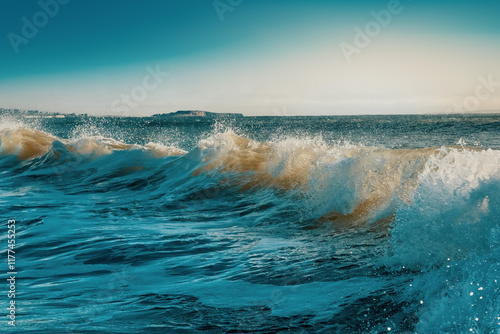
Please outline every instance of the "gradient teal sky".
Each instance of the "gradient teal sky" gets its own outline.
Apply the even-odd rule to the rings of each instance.
[[[362,29],[373,19],[371,12],[386,10],[390,1],[262,0],[246,0],[241,1],[219,0],[232,7],[221,19],[211,0],[181,0],[118,1],[74,0],[59,6],[58,12],[16,51],[9,39],[9,32],[22,37],[23,16],[33,23],[33,15],[42,10],[38,1],[2,0],[0,18],[0,106],[63,112],[83,112],[97,114],[114,114],[116,102],[142,84],[150,68],[158,68],[170,74],[142,100],[127,108],[127,114],[142,115],[186,109],[201,109],[219,112],[241,112],[247,115],[292,115],[450,112],[454,105],[474,96],[483,77],[500,83],[500,1],[400,1],[401,13],[391,15],[391,22],[371,39],[370,44],[347,61],[340,47],[342,43],[354,44],[356,26]],[[500,86],[494,89],[474,110],[500,109]],[[46,3],[56,0],[40,0]]]

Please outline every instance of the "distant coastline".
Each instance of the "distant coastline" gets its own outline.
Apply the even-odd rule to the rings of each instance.
[[[239,113],[217,113],[200,110],[180,110],[175,112],[163,114],[156,114],[152,116],[157,118],[159,117],[163,118],[164,117],[244,117],[244,115]]]
[[[46,111],[33,110],[13,109],[0,108],[0,115],[6,115],[14,117],[35,118],[60,118],[91,117],[126,117],[128,116],[106,115],[94,115],[70,113],[44,112]],[[199,110],[178,110],[180,111],[160,114],[155,114],[151,116],[137,116],[138,117],[168,118],[175,117],[205,117],[209,118],[226,117],[233,117],[240,118],[245,116],[240,113],[218,113]],[[129,116],[132,117],[137,117],[135,116]]]
[[[13,117],[18,117],[20,116],[24,118],[66,118],[87,117],[92,117],[92,115],[85,114],[67,113],[46,112],[42,111],[34,110],[12,109],[0,108],[0,116],[5,115]]]

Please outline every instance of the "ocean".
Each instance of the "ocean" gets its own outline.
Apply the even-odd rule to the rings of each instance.
[[[435,115],[213,118],[195,117],[147,118],[92,117],[44,118],[1,117],[0,124],[0,239],[4,284],[0,299],[3,332],[27,333],[500,333],[500,115],[483,115]]]

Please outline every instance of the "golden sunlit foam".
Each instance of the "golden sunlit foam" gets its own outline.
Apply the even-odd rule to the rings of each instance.
[[[17,156],[21,160],[25,160],[44,155],[49,151],[53,142],[58,138],[40,131],[23,128],[18,128],[16,129],[4,129],[0,130],[1,153],[4,154],[12,154]]]
[[[66,148],[70,152],[83,156],[91,156],[95,157],[110,154],[114,151],[118,151],[134,149],[141,149],[147,152],[158,158],[185,154],[186,152],[177,148],[154,143],[150,143],[145,146],[127,144],[116,140],[99,136],[87,137],[74,140],[69,140],[61,139],[41,131],[20,127],[0,129],[0,134],[1,154],[6,155],[15,155],[20,160],[27,160],[45,155],[51,150],[54,141],[60,141]],[[59,158],[59,152],[55,155]]]
[[[314,196],[315,192],[330,196],[342,196],[342,188],[329,183],[333,173],[338,172],[337,178],[353,179],[353,186],[356,190],[355,203],[349,212],[329,211],[318,219],[318,223],[333,222],[336,226],[351,227],[369,222],[378,223],[386,228],[392,221],[395,211],[390,207],[394,200],[410,203],[411,195],[418,186],[419,176],[425,168],[429,158],[443,153],[439,148],[407,149],[391,149],[356,146],[316,146],[312,144],[286,146],[281,143],[264,143],[251,140],[229,133],[215,135],[211,140],[199,144],[206,153],[205,165],[194,172],[194,176],[213,170],[223,173],[233,173],[224,183],[233,186],[239,187],[241,191],[266,187],[285,192],[295,189],[304,196]],[[346,159],[350,159],[354,162],[346,169],[334,169],[328,168]],[[469,150],[461,147],[449,147],[455,150]]]

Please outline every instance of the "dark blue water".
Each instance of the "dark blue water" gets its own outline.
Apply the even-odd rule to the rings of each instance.
[[[500,333],[500,167],[500,115],[469,116],[253,117],[238,119],[176,118],[164,120],[145,118],[0,119],[0,204],[2,277],[8,279],[8,220],[15,219],[15,298],[8,298],[8,281],[0,298],[3,331],[25,333],[472,333]],[[15,327],[8,324],[9,301],[16,300]]]

